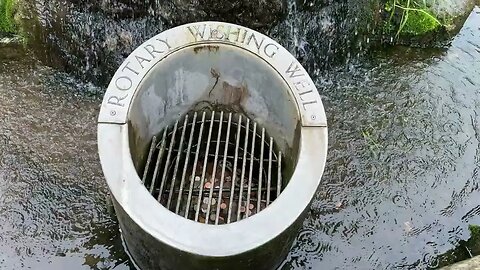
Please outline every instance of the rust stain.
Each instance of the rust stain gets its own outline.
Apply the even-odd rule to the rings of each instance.
[[[235,86],[231,85],[225,81],[223,83],[223,102],[226,104],[231,104],[240,105],[244,99],[248,98],[248,90],[246,86],[242,84],[241,86]]]
[[[217,45],[200,45],[202,46],[197,46],[193,48],[193,49],[195,53],[198,53],[205,50],[205,51],[212,52],[217,52],[219,50],[219,46]]]

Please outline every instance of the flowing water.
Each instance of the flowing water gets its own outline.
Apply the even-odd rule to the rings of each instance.
[[[480,8],[475,8],[464,27],[447,50],[417,49],[398,47],[374,51],[359,64],[353,64],[325,75],[316,70],[312,74],[322,96],[329,121],[329,153],[323,183],[292,249],[281,269],[356,269],[429,268],[438,266],[437,255],[455,247],[459,240],[469,238],[468,224],[480,224],[480,115],[477,111],[480,106]],[[96,120],[101,100],[101,90],[44,66],[29,51],[14,45],[0,45],[0,269],[129,269],[134,267],[124,250],[106,184],[102,176],[96,149]]]

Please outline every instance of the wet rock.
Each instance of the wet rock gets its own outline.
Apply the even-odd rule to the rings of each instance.
[[[232,22],[256,29],[272,37],[296,56],[311,74],[327,71],[338,65],[348,65],[359,56],[365,54],[369,48],[382,42],[412,45],[419,44],[429,45],[439,40],[443,40],[445,31],[458,28],[463,22],[464,15],[471,9],[473,0],[432,1],[429,7],[441,17],[450,18],[443,21],[453,23],[454,27],[444,27],[444,32],[437,31],[424,35],[402,35],[400,39],[395,37],[395,31],[385,36],[385,23],[390,17],[383,0],[263,0],[249,1],[245,0],[223,1],[193,0],[168,0],[164,1],[146,0],[50,0],[17,0],[21,9],[16,16],[21,26],[21,31],[28,39],[30,45],[44,62],[50,65],[75,74],[82,79],[93,82],[98,85],[107,85],[112,75],[127,55],[142,42],[167,28],[194,21],[213,20]]]
[[[133,16],[124,16],[119,13],[111,13],[101,9],[104,2],[100,2],[95,6],[89,1],[80,3],[64,0],[47,1],[35,0],[26,0],[22,12],[23,16],[22,20],[23,30],[31,46],[41,60],[47,64],[72,73],[83,79],[99,85],[106,85],[115,71],[124,59],[136,47],[144,41],[164,29],[163,22],[152,16],[137,17]]]
[[[463,18],[465,20],[472,10],[475,5],[475,0],[457,0],[441,1],[437,1],[429,0],[426,5],[430,5],[430,9],[437,17],[441,18],[450,18],[455,20],[455,18]],[[462,24],[463,26],[463,21]]]
[[[272,25],[279,20],[285,10],[284,0],[232,1],[167,1],[163,2],[143,0],[104,0],[100,1],[92,0],[83,1],[77,0],[21,0],[22,13],[22,31],[28,38],[29,43],[41,59],[47,64],[75,74],[82,79],[94,82],[99,85],[106,85],[115,71],[124,59],[136,47],[149,38],[162,31],[175,25],[193,21],[212,20],[229,21],[258,29]]]
[[[199,0],[166,0],[157,9],[158,13],[171,25],[177,25],[192,22],[208,20],[214,20],[234,23],[257,29],[272,26],[284,16],[286,11],[286,0],[245,0],[223,1]]]
[[[81,8],[86,9],[91,12],[100,12],[112,17],[117,18],[137,18],[144,17],[148,15],[152,5],[156,2],[152,0],[67,0],[76,6]]]
[[[403,1],[397,1],[395,6],[392,5],[393,1],[387,1],[384,12],[384,40],[386,43],[407,45],[417,47],[428,47],[443,46],[448,43],[453,36],[457,34],[475,5],[475,0],[459,0],[443,1],[427,0],[420,3]]]
[[[338,64],[348,62],[351,57],[365,51],[374,41],[379,20],[379,0],[262,0],[248,1],[244,0],[226,1],[186,0],[170,0],[161,2],[150,0],[89,0],[85,1],[75,0],[24,0],[22,15],[23,32],[29,37],[29,43],[39,57],[47,64],[72,73],[85,80],[91,81],[98,85],[107,85],[114,72],[128,54],[145,40],[166,29],[179,24],[195,21],[212,20],[232,22],[256,29],[274,38],[293,53],[310,72],[327,69]]]
[[[136,18],[148,16],[161,16],[170,26],[174,26],[191,22],[210,20],[216,20],[241,24],[248,27],[255,28],[268,27],[274,24],[285,15],[286,7],[286,0],[245,0],[223,1],[199,0],[168,0],[164,1],[146,0],[89,0],[85,1],[81,0],[67,0],[79,7],[85,8],[92,12],[101,12],[117,18]]]
[[[379,29],[382,21],[379,11],[382,7],[381,0],[342,0],[338,1],[326,0],[298,0],[296,1],[289,1],[287,18],[274,27],[268,34],[285,46],[302,64],[310,74],[318,74],[338,65],[348,65],[352,59],[367,52],[370,47],[379,43]]]

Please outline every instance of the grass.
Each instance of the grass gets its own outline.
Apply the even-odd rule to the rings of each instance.
[[[437,30],[441,26],[444,24],[430,11],[425,0],[389,0],[386,4],[385,9],[390,15],[385,27],[384,31],[388,33],[395,33],[395,38],[398,38],[401,34],[414,35],[420,35]],[[439,0],[444,1],[446,0]]]
[[[463,260],[468,259],[474,256],[480,255],[480,226],[471,224],[468,228],[470,232],[470,238],[467,240],[460,240],[456,247],[442,254],[438,255],[436,260],[438,263],[438,267],[446,266]]]
[[[16,0],[0,0],[0,32],[11,33],[15,33],[17,29],[14,21],[15,1]]]
[[[469,229],[471,233],[471,238],[475,240],[474,241],[480,244],[480,226],[478,225],[469,225]]]
[[[368,147],[371,153],[376,157],[378,152],[381,148],[382,147],[380,143],[378,142],[373,133],[375,132],[375,128],[371,125],[370,125],[366,128],[361,130],[361,132],[366,144]]]

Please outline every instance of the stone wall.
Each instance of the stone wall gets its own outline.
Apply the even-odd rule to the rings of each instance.
[[[39,58],[48,64],[74,74],[83,79],[101,85],[107,85],[113,73],[128,54],[146,39],[168,28],[185,23],[206,20],[224,21],[244,25],[266,34],[277,40],[297,57],[310,73],[328,71],[332,66],[349,64],[351,60],[367,52],[370,47],[378,45],[385,41],[393,43],[398,42],[383,32],[385,21],[389,14],[385,10],[385,0],[245,0],[223,1],[199,0],[64,0],[16,0],[18,7],[16,17],[19,25],[31,48],[36,51]],[[455,9],[437,8],[443,12],[450,12]],[[408,38],[398,39],[408,44]],[[463,3],[471,0],[454,0]]]

